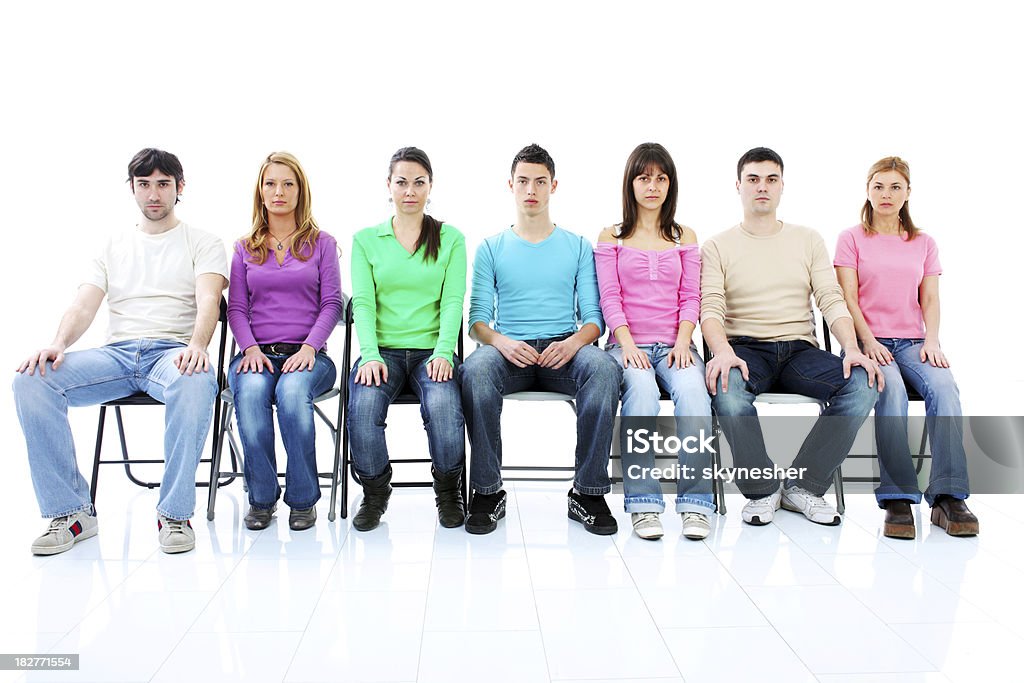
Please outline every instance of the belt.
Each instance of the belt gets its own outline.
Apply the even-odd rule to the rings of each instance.
[[[298,352],[301,348],[302,344],[286,343],[280,342],[276,343],[259,345],[260,350],[265,354],[270,355],[285,355],[289,356]]]

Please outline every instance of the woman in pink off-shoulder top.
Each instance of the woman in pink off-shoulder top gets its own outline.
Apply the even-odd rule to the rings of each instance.
[[[704,381],[704,365],[691,341],[700,311],[700,255],[694,232],[674,221],[678,191],[675,165],[666,149],[658,143],[643,143],[634,150],[627,161],[623,182],[623,222],[601,232],[595,253],[601,305],[610,334],[607,350],[623,365],[622,410],[621,449],[626,511],[631,512],[634,531],[642,538],[654,540],[664,535],[660,515],[665,506],[651,448],[646,448],[628,433],[638,435],[641,428],[655,431],[661,393],[664,389],[674,402],[675,432],[660,437],[675,436],[696,452],[679,451],[676,509],[682,516],[683,535],[694,540],[705,538],[710,532],[709,514],[714,510],[710,479],[703,476],[710,465],[710,454],[699,452],[700,443],[711,434],[711,405]]]

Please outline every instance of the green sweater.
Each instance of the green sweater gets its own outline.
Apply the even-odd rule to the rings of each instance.
[[[360,344],[362,362],[383,361],[379,348],[434,349],[430,359],[442,358],[451,363],[462,324],[466,281],[467,262],[464,236],[452,226],[442,223],[437,261],[425,261],[422,247],[410,255],[397,240],[389,219],[379,225],[361,230],[354,236],[351,265],[354,321]]]

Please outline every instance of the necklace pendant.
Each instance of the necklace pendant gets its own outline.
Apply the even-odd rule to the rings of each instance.
[[[276,250],[281,251],[283,248],[283,244],[279,242],[276,247]]]

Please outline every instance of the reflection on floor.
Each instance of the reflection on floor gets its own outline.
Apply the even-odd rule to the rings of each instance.
[[[314,531],[289,532],[285,508],[265,532],[243,530],[244,497],[238,485],[222,490],[216,522],[194,519],[198,540],[195,552],[170,557],[158,551],[154,509],[156,494],[108,479],[101,496],[100,535],[57,557],[35,558],[27,550],[44,525],[4,525],[3,604],[0,651],[10,653],[80,653],[80,672],[0,672],[0,681],[457,681],[787,681],[1006,681],[1024,648],[1021,588],[1024,583],[1024,496],[973,496],[969,502],[981,520],[982,536],[955,540],[920,518],[915,542],[881,538],[882,515],[869,494],[848,495],[848,512],[840,527],[821,527],[783,510],[767,528],[741,525],[739,496],[729,496],[730,515],[716,519],[705,543],[682,539],[678,515],[665,515],[666,538],[656,543],[634,537],[619,495],[610,498],[621,529],[615,537],[591,536],[566,518],[565,486],[541,484],[510,485],[508,515],[494,534],[478,537],[436,526],[432,493],[425,490],[397,490],[381,528],[369,533],[353,532],[345,520],[328,524],[325,501]],[[30,491],[19,491],[18,509],[36,511]]]

